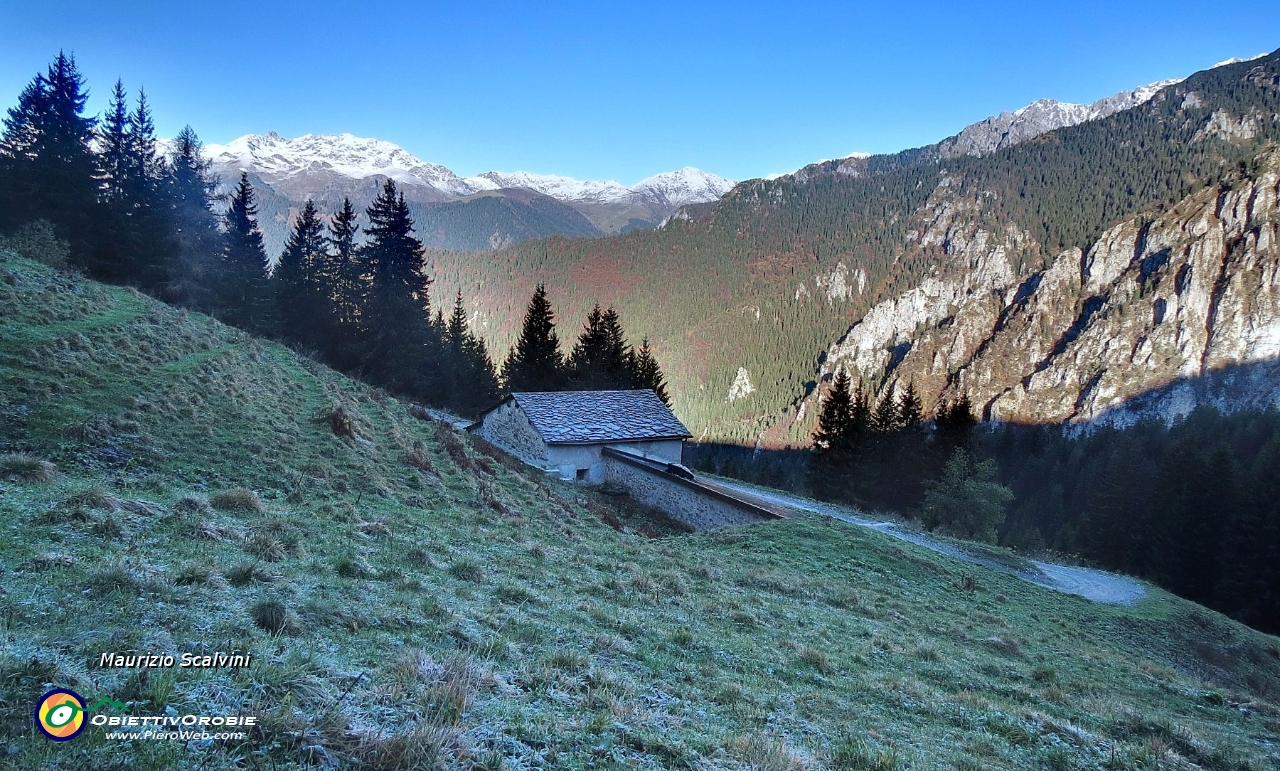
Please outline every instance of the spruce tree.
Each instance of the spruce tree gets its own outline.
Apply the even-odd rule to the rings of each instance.
[[[658,363],[652,352],[649,339],[645,337],[640,347],[632,356],[632,374],[631,387],[638,389],[651,389],[667,406],[671,406],[671,401],[664,376]]]
[[[98,167],[90,146],[97,120],[84,115],[88,94],[73,57],[60,52],[44,74],[36,76],[23,91],[16,106],[8,110],[0,143],[0,233],[33,219],[47,219],[71,246],[73,259],[82,264],[88,263],[97,232],[101,229],[101,213],[97,206]]]
[[[124,228],[128,250],[125,261],[130,280],[150,292],[160,293],[172,269],[171,261],[178,248],[175,236],[177,229],[172,220],[163,188],[167,171],[165,161],[157,154],[154,124],[144,91],[140,90],[134,108],[128,117],[126,154],[121,185],[128,221]]]
[[[312,200],[308,198],[292,229],[290,236],[272,273],[271,280],[277,311],[280,332],[286,337],[309,347],[323,342],[327,324],[327,299],[322,294],[323,285],[320,274],[328,261],[325,227]]]
[[[130,159],[129,110],[127,95],[122,82],[118,79],[113,89],[110,103],[99,124],[97,133],[98,159],[101,175],[99,198],[104,207],[102,226],[97,233],[85,264],[98,279],[118,282],[136,278],[137,269],[130,263],[135,254],[131,206],[127,193]]]
[[[850,378],[844,370],[840,369],[836,373],[831,390],[823,401],[817,429],[814,434],[814,445],[828,451],[838,451],[848,449],[852,435],[851,424],[853,399],[850,392]]]
[[[121,203],[125,197],[125,188],[130,172],[131,160],[129,106],[126,92],[121,80],[116,80],[109,106],[101,121],[98,131],[99,163],[103,173],[103,198],[109,203]]]
[[[503,365],[502,374],[505,390],[509,392],[528,391],[560,391],[567,385],[567,376],[555,328],[554,315],[546,294],[545,285],[539,284],[536,288],[525,315],[521,334]]]
[[[597,303],[588,316],[586,324],[569,358],[571,384],[573,388],[583,390],[622,389],[630,386],[632,365],[618,315],[613,308],[603,311]]]
[[[482,340],[469,329],[464,302],[459,289],[450,318],[443,325],[445,340],[443,366],[446,372],[447,405],[463,414],[472,415],[492,405],[498,399],[498,385],[493,363]]]
[[[860,377],[851,402],[849,424],[849,432],[851,439],[855,442],[859,442],[872,430],[872,412],[868,396],[864,389],[863,382]]]
[[[331,362],[342,369],[355,367],[359,359],[361,334],[360,321],[367,300],[369,276],[362,251],[358,247],[356,240],[360,227],[357,221],[357,214],[349,198],[344,198],[341,206],[330,222],[328,235],[329,257],[320,273],[321,291],[327,298],[327,309],[329,333],[324,349]]]
[[[914,382],[910,381],[907,386],[899,401],[897,413],[897,425],[902,428],[913,429],[919,427],[923,421],[923,408],[922,403],[914,387]]]
[[[161,293],[163,298],[203,310],[212,310],[214,303],[214,287],[218,272],[217,256],[222,252],[223,243],[212,208],[217,183],[211,173],[211,162],[203,156],[203,145],[192,128],[186,125],[175,138],[168,165],[166,184],[169,221],[172,225],[175,245]]]
[[[949,404],[945,401],[939,402],[935,419],[936,438],[943,445],[948,456],[956,449],[967,446],[977,421],[973,413],[972,404],[966,392],[962,393],[957,399]]]
[[[154,123],[144,90],[140,89],[134,110],[130,113],[128,121],[128,166],[126,177],[131,184],[149,186],[154,190],[163,178],[166,166],[157,153]],[[142,194],[138,191],[134,191],[135,197]]]
[[[900,427],[898,408],[894,395],[894,386],[889,386],[882,395],[880,400],[877,404],[872,416],[872,426],[875,431],[882,434],[892,433]]]
[[[439,340],[435,337],[429,298],[430,279],[425,275],[425,249],[413,232],[413,222],[404,196],[389,178],[366,212],[369,222],[367,244],[360,250],[368,265],[371,277],[369,301],[363,309],[361,323],[368,346],[364,359],[365,365],[378,381],[386,387],[426,398],[436,398],[439,385],[438,368]]]
[[[231,197],[228,209],[224,216],[224,246],[217,288],[217,312],[226,321],[249,331],[264,332],[268,326],[268,263],[262,235],[256,223],[257,211],[254,192],[246,172],[242,172],[240,180]]]

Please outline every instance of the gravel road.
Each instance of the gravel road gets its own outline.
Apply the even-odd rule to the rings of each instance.
[[[754,497],[789,509],[826,516],[879,531],[888,535],[961,560],[1015,576],[1031,583],[1062,592],[1077,595],[1093,601],[1110,604],[1132,605],[1145,596],[1145,590],[1136,580],[1097,570],[1030,560],[1038,572],[1023,570],[969,553],[952,545],[919,533],[905,530],[893,522],[872,520],[856,515],[841,507],[788,494],[780,491],[744,484],[716,476],[715,482],[748,497]]]

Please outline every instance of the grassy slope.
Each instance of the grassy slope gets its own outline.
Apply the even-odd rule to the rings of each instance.
[[[0,452],[27,451],[56,462],[62,475],[49,483],[0,481],[0,750],[16,768],[284,767],[329,764],[432,765],[435,754],[457,767],[937,768],[1175,768],[1192,761],[1211,768],[1265,768],[1279,748],[1264,741],[1280,733],[1280,642],[1156,590],[1136,608],[1105,607],[981,571],[972,592],[959,588],[974,568],[842,523],[801,519],[654,541],[601,523],[608,500],[532,476],[487,457],[449,431],[410,417],[402,403],[207,319],[0,253]],[[210,710],[259,713],[264,728],[246,742],[202,749],[177,743],[107,744],[96,728],[62,746],[35,736],[30,716],[34,700],[50,684],[131,701],[135,715]],[[153,671],[145,677],[96,668],[102,651],[238,650],[255,655],[249,670]],[[203,502],[241,484],[259,492],[265,510],[208,510]],[[342,439],[314,418],[339,405],[355,420],[358,438]],[[255,626],[251,610],[271,600],[288,609],[281,634]]]

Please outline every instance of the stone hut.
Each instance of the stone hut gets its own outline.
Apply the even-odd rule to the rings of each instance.
[[[651,389],[639,390],[536,392],[516,392],[485,413],[468,429],[527,463],[559,475],[562,479],[597,484],[606,481],[605,462],[601,452],[607,447],[668,466],[673,474],[689,474],[681,465],[683,442],[692,435]]]

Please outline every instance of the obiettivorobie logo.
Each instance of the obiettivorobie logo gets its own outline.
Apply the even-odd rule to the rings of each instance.
[[[85,714],[106,706],[129,714],[130,710],[126,704],[104,697],[86,708],[84,698],[70,689],[58,688],[45,693],[36,706],[34,716],[37,727],[50,741],[65,742],[77,736],[89,725],[104,727],[106,739],[131,740],[158,740],[209,741],[244,740],[249,736],[246,730],[255,727],[259,721],[257,715],[211,715],[181,714],[169,707],[164,715],[145,716],[97,714],[88,719]]]
[[[82,732],[86,724],[85,713],[99,708],[105,705],[128,712],[128,706],[104,697],[90,707],[85,707],[83,698],[75,692],[68,689],[55,689],[44,694],[37,706],[34,715],[36,724],[43,734],[53,741],[61,742],[70,740]]]

